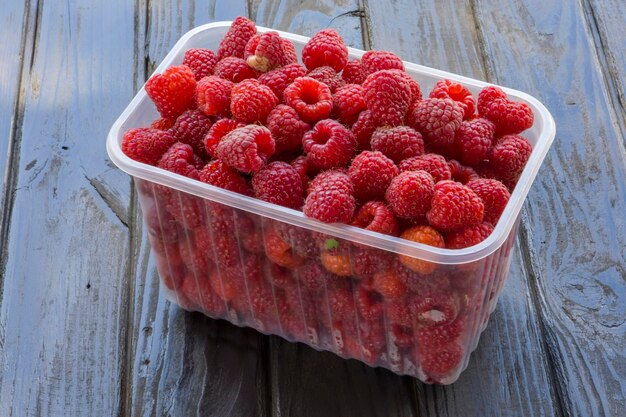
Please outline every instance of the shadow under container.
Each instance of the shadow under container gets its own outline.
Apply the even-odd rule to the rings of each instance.
[[[414,376],[427,383],[448,384],[454,382],[465,368],[502,290],[509,268],[523,202],[555,135],[554,121],[544,106],[528,94],[502,87],[511,99],[528,103],[535,115],[534,127],[522,133],[534,147],[530,158],[493,233],[484,241],[472,247],[458,250],[440,249],[346,225],[324,224],[306,217],[300,212],[234,193],[134,161],[121,152],[121,139],[128,129],[149,125],[158,115],[143,87],[111,128],[106,148],[114,164],[133,176],[163,288],[168,298],[186,310],[199,311],[210,317],[253,328],[265,334],[273,334],[348,358],[389,369],[398,374]],[[170,66],[180,64],[186,49],[200,47],[216,49],[231,22],[219,22],[198,27],[184,35],[156,70],[158,74]],[[475,95],[488,83],[405,62],[406,71],[428,92],[438,80],[445,78],[462,83]],[[373,282],[386,274],[393,275],[408,289],[399,298],[385,299],[372,289]],[[299,55],[308,38],[279,31],[281,36],[293,42]],[[364,51],[348,48],[351,58],[362,56]],[[259,33],[271,30],[257,26]]]

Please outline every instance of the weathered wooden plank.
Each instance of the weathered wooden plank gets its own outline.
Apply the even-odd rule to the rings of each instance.
[[[133,283],[133,317],[129,324],[131,360],[128,365],[128,409],[130,415],[145,416],[161,415],[180,416],[196,415],[207,416],[242,416],[265,415],[269,387],[266,382],[267,338],[259,333],[249,329],[242,329],[222,321],[211,320],[197,313],[188,313],[166,300],[159,288],[158,276],[145,231],[141,227],[141,213],[136,211],[133,245],[136,255]],[[144,4],[139,7],[143,14],[138,17],[140,43],[145,41],[147,48],[144,60],[139,60],[137,85],[141,85],[182,34],[196,26],[213,21],[231,20],[240,15],[246,15],[246,1],[151,1],[149,9]]]
[[[519,413],[530,415],[556,415],[555,404],[550,394],[551,390],[539,324],[533,306],[529,301],[528,278],[519,254],[516,250],[506,286],[487,329],[483,334],[478,348],[472,356],[468,368],[453,385],[444,387],[417,386],[419,393],[418,398],[421,412],[426,415],[515,415]],[[405,60],[479,79],[487,79],[472,10],[469,4],[462,4],[453,0],[417,2],[409,0],[402,0],[386,3],[369,1],[373,48],[389,50],[399,54]],[[419,8],[420,13],[416,16],[406,11]]]
[[[574,415],[621,415],[626,407],[626,309],[626,217],[626,172],[623,141],[606,87],[585,16],[585,10],[579,2],[527,0],[523,2],[479,0],[475,6],[485,50],[497,82],[526,91],[542,100],[554,116],[557,124],[557,138],[530,193],[523,222],[525,241],[522,250],[530,265],[531,283],[535,291],[550,363],[564,413]]]
[[[19,155],[12,210],[8,232],[8,257],[4,274],[0,324],[2,335],[0,347],[0,415],[118,415],[121,404],[120,382],[123,377],[127,295],[128,209],[129,179],[110,165],[102,142],[110,125],[132,95],[133,63],[133,6],[125,1],[106,0],[69,3],[32,1],[30,5],[36,19],[29,22],[29,32],[35,35],[32,58],[27,60],[21,82],[24,102],[17,119]]]

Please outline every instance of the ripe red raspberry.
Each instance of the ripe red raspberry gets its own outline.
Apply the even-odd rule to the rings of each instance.
[[[340,190],[345,193],[352,194],[354,193],[354,187],[348,175],[348,171],[344,169],[332,169],[330,170],[324,171],[315,176],[315,178],[311,182],[307,191],[309,194],[315,192],[318,188],[325,189],[331,188]]]
[[[234,57],[228,57],[219,61],[216,66],[214,71],[214,75],[232,82],[238,83],[246,79],[254,79],[258,77],[258,73],[246,63],[246,61],[240,58]]]
[[[279,101],[270,88],[262,84],[257,80],[245,80],[233,87],[232,92],[230,108],[234,118],[244,123],[248,123],[259,122],[264,123],[271,110],[277,105]]]
[[[356,122],[352,126],[351,130],[355,136],[357,142],[357,146],[359,150],[371,150],[371,138],[374,132],[377,128],[377,125],[374,120],[372,114],[369,110],[365,110],[360,113]]]
[[[364,151],[353,159],[349,169],[349,176],[354,186],[354,195],[360,202],[364,202],[372,200],[382,200],[389,185],[394,177],[398,175],[399,171],[393,161],[380,152]]]
[[[181,226],[189,230],[192,230],[204,224],[205,216],[205,211],[202,199],[192,195],[170,189],[170,192],[164,196],[166,196],[165,208],[171,215]]]
[[[261,200],[298,210],[302,207],[304,191],[301,178],[297,171],[288,163],[276,161],[269,164],[260,169],[252,178],[252,186],[256,197]]]
[[[257,34],[250,39],[245,47],[244,56],[248,65],[260,72],[267,72],[286,64],[287,58],[280,35],[274,31]]]
[[[285,53],[285,61],[283,65],[288,65],[293,64],[298,62],[298,57],[294,45],[289,39],[281,38],[281,40],[283,45],[283,49]]]
[[[360,85],[354,84],[349,84],[340,88],[333,94],[333,101],[334,113],[336,114],[339,121],[348,126],[352,126],[357,121],[359,114],[367,108],[363,95],[363,89]]]
[[[190,68],[184,65],[168,67],[163,74],[155,74],[149,79],[145,85],[145,91],[155,104],[157,110],[162,117],[174,120],[186,110],[193,107],[196,84],[196,80],[194,75]]]
[[[213,51],[209,49],[197,48],[193,48],[186,51],[183,60],[182,64],[188,66],[194,74],[197,81],[201,80],[202,78],[213,74],[216,65],[218,60]]]
[[[226,135],[237,128],[245,126],[239,122],[232,119],[225,119],[227,118],[219,120],[213,124],[207,133],[204,138],[204,145],[206,150],[209,155],[213,157],[217,157],[217,152],[216,150],[217,146],[222,139]]]
[[[251,195],[251,190],[245,178],[236,170],[230,167],[220,160],[214,160],[207,164],[199,173],[199,180],[208,184],[212,185],[245,195]]]
[[[309,184],[309,176],[308,178],[309,166],[308,159],[303,154],[295,159],[291,162],[291,166],[297,171],[301,178],[304,191],[308,190]]]
[[[395,254],[377,249],[375,249],[365,246],[356,245],[351,250],[351,259],[352,269],[354,273],[354,278],[363,280],[360,282],[367,287],[370,284],[372,275],[380,270],[390,269],[394,263]]]
[[[468,187],[453,181],[441,181],[435,185],[431,208],[427,215],[428,220],[431,225],[442,231],[450,231],[482,222],[484,214],[484,204],[478,195]]]
[[[403,297],[407,294],[407,289],[400,279],[395,271],[392,269],[385,271],[381,271],[373,275],[373,288],[388,301],[394,301]]]
[[[400,174],[393,179],[387,190],[385,197],[387,202],[393,211],[398,217],[407,218],[411,218],[424,215],[430,208],[435,184],[431,175],[424,171],[408,171]]]
[[[266,125],[270,131],[276,143],[276,153],[287,151],[296,151],[300,149],[302,145],[302,136],[312,128],[309,124],[301,120],[294,108],[284,105],[278,105],[268,115]]]
[[[402,60],[395,54],[389,51],[375,50],[372,50],[365,52],[361,58],[361,62],[366,75],[368,75],[380,70],[396,69],[404,71],[404,65]]]
[[[463,184],[467,184],[471,180],[479,178],[478,174],[476,172],[472,167],[466,166],[455,160],[452,159],[448,161],[448,165],[452,176],[452,180],[459,182]]]
[[[457,317],[460,309],[459,302],[454,293],[426,293],[415,296],[411,301],[409,306],[414,317],[422,324],[426,326],[437,326],[452,323]]]
[[[467,183],[467,186],[475,192],[480,197],[483,202],[485,207],[484,212],[484,221],[490,223],[495,227],[504,209],[510,198],[510,194],[506,186],[497,180],[493,179],[480,178],[472,180]]]
[[[297,63],[293,63],[276,69],[259,76],[258,80],[263,84],[271,88],[271,89],[281,102],[283,101],[283,93],[287,86],[292,83],[295,79],[306,75],[306,69],[301,65]]]
[[[439,248],[445,248],[445,244],[444,237],[435,229],[429,226],[421,225],[423,226],[415,226],[405,230],[400,237],[407,240]],[[412,271],[422,274],[430,274],[437,268],[437,264],[405,255],[399,255],[399,260],[402,265]],[[416,288],[412,283],[412,275],[407,273],[401,275],[410,289]]]
[[[453,143],[455,132],[461,124],[463,115],[462,109],[451,99],[445,99],[429,98],[418,102],[413,109],[408,121],[410,126],[422,133],[426,143],[435,146],[444,146]]]
[[[294,268],[304,263],[304,259],[301,257],[294,253],[290,244],[282,239],[273,227],[269,227],[265,232],[263,237],[265,250],[265,253],[269,260],[280,266],[287,268]]]
[[[322,83],[309,77],[299,77],[283,91],[283,97],[286,104],[295,109],[303,121],[310,123],[316,122],[329,116],[332,109],[332,95],[329,87]]]
[[[523,170],[532,152],[532,147],[526,139],[518,135],[507,135],[498,139],[494,146],[490,151],[488,156],[491,166],[499,177],[509,179],[517,179]]]
[[[196,154],[204,158],[207,156],[206,150],[203,143],[204,137],[210,128],[212,124],[211,120],[200,110],[188,110],[178,117],[174,125],[170,130],[175,139],[179,142],[185,143],[191,146]]]
[[[422,95],[421,88],[418,82],[411,77],[410,75],[403,71],[399,70],[393,70],[397,73],[408,82],[411,90],[411,104],[407,113],[407,116],[411,110],[411,107],[415,105],[418,101],[422,100]]]
[[[352,60],[347,63],[343,70],[341,75],[344,80],[347,84],[357,84],[359,85],[363,83],[368,75],[365,71],[365,69],[360,59],[357,58]]]
[[[356,150],[356,141],[352,132],[336,121],[331,119],[326,119],[316,123],[313,129],[304,134],[302,141],[304,150],[311,165],[316,168],[321,169],[327,169],[344,166],[348,164],[355,154]]]
[[[179,242],[179,249],[181,257],[188,270],[197,277],[206,276],[212,268],[212,262],[209,254],[201,252],[195,248],[195,242],[191,239],[184,239]]]
[[[363,83],[364,95],[365,100],[374,120],[379,126],[386,125],[397,126],[402,125],[411,102],[411,88],[409,83],[397,70],[382,70],[369,75]]]
[[[533,125],[534,117],[532,110],[526,103],[512,101],[508,100],[505,92],[499,88],[494,86],[484,88],[479,94],[478,99],[478,111],[480,115],[492,121],[496,127],[496,136],[512,134],[517,134],[529,128]]]
[[[400,172],[422,170],[431,174],[435,182],[436,183],[443,180],[448,180],[452,179],[450,168],[445,158],[437,154],[430,153],[421,155],[403,160],[399,165]]]
[[[343,186],[341,186],[341,174],[325,176],[325,181],[318,180],[314,185],[312,184],[310,192],[306,199],[303,211],[306,216],[319,220],[326,223],[347,223],[351,220],[356,207],[356,203],[352,194]]]
[[[176,141],[172,135],[168,132],[151,128],[135,128],[127,131],[123,137],[121,147],[122,151],[129,157],[140,162],[152,165],[156,165],[159,160],[162,156]]]
[[[348,61],[348,51],[343,39],[335,29],[325,29],[316,33],[305,45],[302,51],[302,61],[309,71],[319,67],[326,66],[330,66],[337,72],[341,71],[345,66]]]
[[[464,329],[463,320],[457,319],[450,323],[442,325],[426,327],[422,326],[416,328],[416,338],[419,345],[423,350],[438,350],[458,340]]]
[[[230,112],[230,106],[231,94],[234,83],[216,76],[207,76],[200,80],[197,85],[196,92],[196,99],[199,111],[200,110],[209,116],[227,116]]]
[[[353,320],[355,312],[354,305],[354,300],[350,288],[340,287],[328,288],[327,295],[328,306],[330,310],[331,317],[335,320],[341,321],[344,320]]]
[[[475,109],[475,101],[471,93],[467,88],[460,84],[447,79],[445,79],[436,83],[429,96],[430,98],[451,99],[459,105],[463,111],[463,119],[466,120],[470,119],[474,115]]]
[[[397,127],[387,128],[383,127],[379,128],[373,133],[370,141],[372,150],[379,151],[392,160],[397,164],[406,159],[420,155],[424,152],[424,144],[421,134],[408,126],[395,126]]]
[[[455,134],[455,140],[459,155],[459,160],[463,163],[467,165],[473,166],[477,165],[485,159],[491,147],[495,128],[494,124],[486,119],[480,118],[467,121],[463,121]]]
[[[398,225],[394,214],[385,204],[379,201],[369,201],[362,206],[356,213],[350,224],[371,231],[391,235],[397,235],[398,229]]]
[[[294,275],[296,276],[303,286],[303,290],[307,290],[314,293],[318,293],[322,291],[326,288],[326,283],[333,277],[330,273],[324,269],[320,263],[316,261],[310,261],[305,264],[298,267],[294,270]]]
[[[169,130],[173,125],[174,123],[175,122],[169,119],[165,118],[160,117],[162,118],[155,119],[150,125],[151,128],[160,130],[165,131]]]
[[[248,42],[256,33],[256,27],[254,22],[244,17],[239,16],[232,22],[231,26],[219,45],[217,54],[219,61],[227,57],[234,57],[243,58],[245,47]]]
[[[486,239],[493,231],[493,227],[490,223],[484,222],[473,226],[468,226],[464,228],[450,232],[446,236],[446,247],[450,249],[460,249],[476,245]]]
[[[335,93],[336,90],[344,86],[345,82],[332,67],[326,66],[322,66],[324,67],[319,67],[309,72],[306,76],[317,80],[327,85],[330,89],[331,93]]]
[[[354,295],[357,310],[360,316],[367,320],[373,321],[381,319],[383,314],[383,306],[384,308],[383,300],[380,294],[365,288],[361,284],[355,288]]]
[[[202,160],[193,152],[193,148],[189,145],[177,142],[172,145],[162,156],[158,161],[157,166],[168,171],[195,179],[199,179],[198,170],[203,164]]]
[[[459,366],[463,357],[463,349],[457,344],[450,344],[440,350],[427,350],[420,351],[420,363],[422,370],[430,377],[429,382],[439,382],[451,373],[455,368]]]
[[[217,154],[220,159],[230,166],[244,173],[250,173],[258,171],[274,153],[275,149],[275,144],[270,132],[266,127],[254,125],[250,125],[238,128],[229,133],[221,140],[217,146]]]

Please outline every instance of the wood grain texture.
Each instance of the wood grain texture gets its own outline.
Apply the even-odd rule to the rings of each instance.
[[[148,416],[244,416],[267,415],[266,411],[269,388],[267,382],[267,337],[250,329],[242,329],[225,322],[212,320],[197,313],[188,313],[166,300],[159,288],[159,279],[146,234],[142,229],[141,213],[136,211],[133,232],[134,260],[132,317],[128,325],[131,338],[127,378],[127,415]],[[155,67],[184,33],[192,28],[212,21],[231,20],[240,15],[246,15],[246,1],[191,1],[177,2],[152,0],[149,5],[143,4],[138,8],[138,43],[147,45],[144,58],[137,61],[137,87],[142,84]]]
[[[540,328],[535,309],[531,302],[528,275],[524,268],[520,253],[516,249],[504,291],[476,350],[472,355],[468,368],[453,385],[442,387],[429,386],[416,382],[420,411],[424,415],[452,416],[461,415],[475,415],[512,416],[521,414],[550,416],[558,414],[557,406],[551,395],[552,391]],[[368,3],[373,48],[393,51],[408,61],[483,80],[488,79],[471,5],[467,3],[463,4],[452,0],[419,2],[408,0],[397,0],[386,4],[372,1]],[[417,20],[407,11],[419,7],[421,11]]]
[[[108,0],[70,4],[58,2],[30,2],[37,18],[28,30],[37,36],[22,77],[23,106],[15,119],[20,125],[19,155],[9,229],[8,254],[4,276],[0,317],[1,340],[0,349],[0,416],[52,415],[117,415],[120,410],[120,382],[123,376],[127,295],[128,207],[129,181],[127,176],[110,165],[104,146],[104,139],[111,124],[132,96],[133,52],[133,8],[128,2]]]
[[[549,359],[564,413],[570,415],[622,415],[626,405],[626,240],[626,199],[624,138],[621,134],[603,78],[602,69],[587,27],[586,11],[579,2],[530,0],[501,2],[481,0],[476,2],[476,13],[486,53],[489,58],[495,81],[527,92],[539,98],[554,115],[557,125],[557,136],[529,195],[522,228],[526,243],[522,247],[537,300]]]

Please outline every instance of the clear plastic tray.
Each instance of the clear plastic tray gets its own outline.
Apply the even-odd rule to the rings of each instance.
[[[107,152],[117,166],[134,177],[145,222],[148,228],[162,283],[170,299],[186,309],[200,311],[211,317],[225,319],[237,325],[253,327],[266,334],[275,334],[375,366],[382,366],[400,374],[412,375],[425,382],[447,384],[455,381],[466,366],[501,292],[509,268],[511,248],[517,232],[519,214],[524,200],[555,135],[555,126],[552,116],[538,100],[522,92],[502,87],[512,100],[527,102],[535,114],[534,126],[523,133],[533,146],[532,154],[493,233],[478,245],[460,250],[440,249],[346,225],[324,224],[306,217],[300,212],[227,191],[132,160],[121,151],[121,140],[127,129],[149,125],[158,115],[143,87],[113,125],[107,138]],[[215,49],[232,22],[218,22],[194,28],[180,39],[156,70],[158,74],[170,66],[181,64],[186,49],[200,47]],[[413,282],[411,292],[406,298],[389,302],[372,295],[368,289],[373,273],[405,274],[405,282]],[[476,95],[488,83],[406,62],[406,71],[420,83],[423,91],[429,91],[438,80],[446,78],[460,82]],[[321,281],[320,258],[323,251],[324,262],[344,265],[342,274]],[[405,269],[397,260],[398,256],[414,257],[422,267],[420,273]],[[293,42],[299,55],[308,37],[277,31]],[[409,303],[418,311],[419,320],[408,320]],[[350,57],[361,56],[365,51],[349,48]],[[437,334],[447,334],[447,344],[437,343]],[[285,253],[276,248],[276,241],[289,245]],[[257,26],[259,32],[273,30]]]

